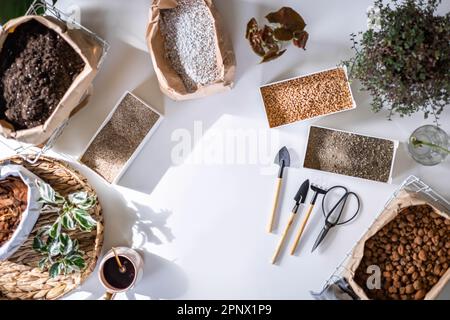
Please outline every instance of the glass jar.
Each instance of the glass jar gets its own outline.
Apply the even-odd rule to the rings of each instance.
[[[425,125],[416,129],[411,135],[408,142],[408,150],[412,158],[417,162],[423,165],[432,166],[440,163],[445,160],[449,153],[449,138],[445,131],[434,125]],[[424,141],[424,144],[419,143]]]

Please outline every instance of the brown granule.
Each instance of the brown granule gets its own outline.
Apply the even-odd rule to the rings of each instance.
[[[345,110],[351,109],[354,105],[347,78],[343,68],[336,68],[331,70],[321,72],[307,76],[281,82],[265,86],[260,88],[264,103],[269,123],[271,128],[298,121]]]
[[[312,126],[310,129],[309,138],[303,167],[319,170],[382,182],[388,182],[392,165],[394,153],[394,141],[371,137]]]
[[[114,113],[111,118],[94,139],[82,157],[80,161],[89,167],[106,179],[109,183],[113,183],[116,178],[121,172],[127,162],[134,153],[143,140],[159,119],[160,115],[155,112],[132,95],[128,93],[121,102]]]
[[[365,292],[369,299],[390,300],[422,300],[447,272],[449,268],[450,258],[450,219],[440,215],[428,204],[404,207],[396,217],[365,242],[364,254],[355,274],[355,281]],[[378,281],[379,287],[373,286],[374,280],[374,267],[378,267],[380,271]]]
[[[14,177],[9,177],[0,181],[0,246],[11,239],[21,220],[22,214],[26,209],[28,201],[27,196],[28,188],[21,179]]]

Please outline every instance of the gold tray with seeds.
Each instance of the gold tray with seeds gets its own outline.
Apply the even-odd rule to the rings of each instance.
[[[90,214],[97,222],[96,228],[89,232],[83,232],[76,230],[69,233],[72,238],[78,240],[86,262],[86,268],[81,272],[72,273],[51,278],[47,271],[41,271],[38,266],[38,262],[43,257],[32,248],[33,238],[40,227],[53,223],[57,217],[57,213],[42,213],[27,240],[7,261],[0,261],[0,299],[46,299],[51,300],[59,298],[78,287],[94,270],[103,244],[103,219],[101,207],[98,201],[96,205],[91,209]],[[35,164],[31,164],[19,157],[0,160],[0,166],[8,163],[22,165],[51,186],[56,191],[64,196],[77,191],[85,191],[91,194],[97,195],[85,178],[63,161],[47,157],[41,157]]]

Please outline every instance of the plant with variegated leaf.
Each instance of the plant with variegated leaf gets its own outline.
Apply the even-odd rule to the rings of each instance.
[[[33,243],[33,248],[37,251],[45,255],[38,264],[41,269],[48,269],[51,277],[76,271],[82,271],[85,267],[85,262],[77,240],[72,240],[68,234],[63,231],[72,231],[78,228],[84,232],[91,232],[96,226],[97,222],[92,217],[89,212],[97,203],[96,197],[84,191],[77,192],[70,194],[65,198],[58,193],[49,185],[45,183],[36,181],[40,194],[39,202],[43,203],[42,212],[51,212],[58,213],[58,216],[52,225],[48,225],[41,228],[35,237]]]

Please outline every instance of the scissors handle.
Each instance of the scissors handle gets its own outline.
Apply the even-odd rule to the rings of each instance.
[[[349,191],[346,187],[338,185],[330,188],[322,199],[322,211],[325,218],[325,223],[332,227],[345,224],[353,220],[359,212],[360,208],[360,201],[359,197],[356,193]],[[340,222],[338,221],[340,220],[346,204],[348,199],[351,196],[355,196],[357,203],[357,208],[354,214],[348,219],[344,221]],[[325,212],[326,210],[325,204],[326,200],[326,195],[331,191],[337,189],[343,189],[345,192],[341,197],[327,213]],[[339,213],[334,221],[330,221],[330,219],[333,214],[339,207],[341,205]]]

